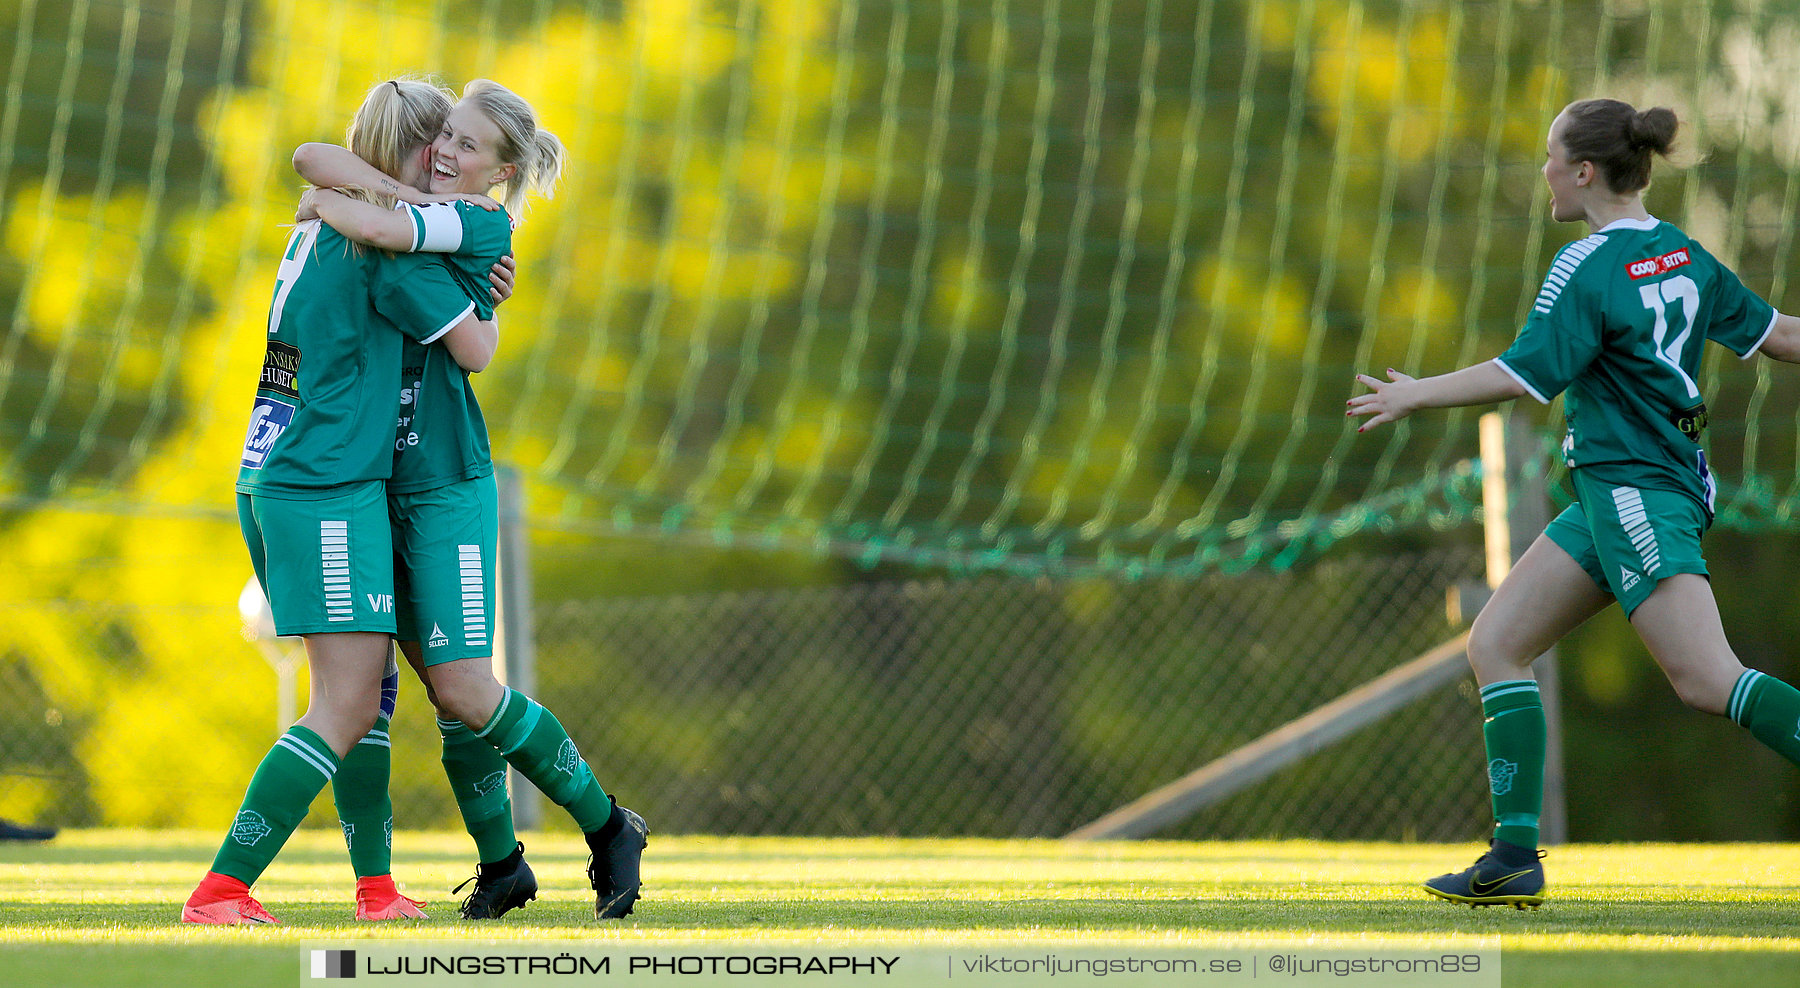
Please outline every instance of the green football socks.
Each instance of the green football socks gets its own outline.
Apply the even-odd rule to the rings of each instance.
[[[606,824],[611,815],[611,803],[560,722],[547,709],[518,691],[508,689],[484,727],[475,733],[497,749],[502,757],[555,802],[567,809],[584,832],[593,832]]]
[[[1533,680],[1514,680],[1492,683],[1479,690],[1485,719],[1483,731],[1488,761],[1488,773],[1497,838],[1529,850],[1538,846],[1546,740],[1546,724],[1538,684]]]
[[[215,858],[211,870],[253,885],[304,817],[311,804],[337,770],[341,761],[323,739],[305,726],[294,725],[278,739],[256,769],[232,827]]]
[[[515,852],[516,842],[506,777],[507,763],[498,750],[458,721],[440,719],[436,720],[442,739],[442,763],[467,831],[476,843],[479,861],[487,865],[500,861]]]
[[[347,754],[332,781],[335,804],[348,848],[353,869],[358,878],[390,874],[393,809],[389,789],[391,770],[391,743],[389,737],[389,718],[381,715],[371,731]]]
[[[1754,737],[1793,763],[1800,764],[1800,691],[1780,680],[1755,670],[1746,670],[1739,678],[1730,696],[1726,713],[1733,720],[1750,731]]]

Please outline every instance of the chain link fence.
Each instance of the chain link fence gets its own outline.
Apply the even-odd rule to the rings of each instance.
[[[1479,571],[1473,551],[1439,553],[1335,560],[1298,571],[1137,582],[1027,580],[992,577],[764,592],[540,602],[537,617],[538,689],[581,744],[602,782],[667,832],[1056,837],[1265,733],[1453,636],[1444,608],[1447,587]],[[1198,814],[1162,837],[1466,840],[1488,825],[1479,720],[1470,687],[1459,684]]]
[[[1447,587],[1479,571],[1474,550],[1335,559],[1279,574],[1261,570],[1189,580],[1031,580],[996,576],[733,593],[537,601],[537,695],[566,723],[605,786],[667,833],[1057,837],[1242,745],[1453,636],[1443,608]],[[108,614],[66,608],[68,621],[90,625],[94,668],[20,652],[0,655],[0,817],[65,826],[104,824],[209,826],[228,818],[252,765],[277,733],[274,674],[249,645],[191,656],[193,695],[149,688],[142,655]],[[1449,840],[1478,837],[1488,824],[1477,705],[1466,685],[1450,688],[1209,808],[1160,836],[1183,838],[1290,837]],[[407,681],[394,727],[394,798],[400,827],[454,829],[460,825],[437,762],[437,737],[421,689]],[[173,620],[235,636],[236,613],[227,605],[184,610]],[[309,826],[333,826],[329,793],[316,802]],[[545,803],[543,826],[567,829],[567,816]],[[194,746],[195,724],[210,724],[207,745]],[[222,707],[196,715],[201,695]],[[84,705],[88,679],[105,687]]]

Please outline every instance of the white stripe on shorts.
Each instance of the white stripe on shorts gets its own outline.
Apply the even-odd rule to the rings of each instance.
[[[463,625],[465,645],[486,646],[489,640],[486,613],[486,603],[487,597],[482,565],[481,548],[478,544],[458,545],[459,564],[462,593]]]
[[[1613,497],[1621,525],[1640,557],[1645,575],[1653,577],[1660,564],[1660,550],[1639,491],[1635,488],[1619,487],[1613,490]]]
[[[343,520],[320,520],[321,579],[327,619],[331,622],[345,622],[354,620],[354,608],[350,574],[350,557],[348,541],[348,522]]]

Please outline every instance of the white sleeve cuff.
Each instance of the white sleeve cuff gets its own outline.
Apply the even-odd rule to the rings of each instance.
[[[428,337],[421,340],[422,344],[429,344],[435,342],[445,335],[474,310],[474,305],[471,301],[453,318]]]
[[[1772,313],[1769,322],[1764,331],[1753,345],[1740,355],[1740,359],[1746,360],[1757,353],[1762,345],[1766,342],[1773,331],[1780,314],[1778,309]]]
[[[1533,385],[1511,368],[1502,359],[1495,357],[1492,362],[1522,387],[1533,398],[1541,404],[1550,404],[1550,399],[1539,392]]]

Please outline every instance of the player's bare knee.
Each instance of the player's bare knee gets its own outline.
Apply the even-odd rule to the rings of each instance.
[[[463,691],[453,686],[435,688],[432,692],[432,700],[441,718],[466,722],[469,705]]]
[[[358,702],[321,708],[316,706],[309,709],[299,722],[314,732],[340,757],[344,757],[375,725],[380,710],[378,697],[372,697],[370,702]]]
[[[488,693],[481,682],[462,677],[445,677],[434,682],[431,692],[432,700],[441,717],[461,722],[477,730],[492,712],[492,703],[488,702]]]
[[[381,707],[379,694],[359,703],[348,713],[347,720],[355,741],[359,741],[374,728],[380,715]]]
[[[1731,687],[1720,688],[1714,677],[1696,673],[1675,671],[1669,673],[1669,679],[1678,696],[1687,706],[1698,711],[1714,715],[1725,715]]]
[[[1496,627],[1497,622],[1485,621],[1479,615],[1470,631],[1466,651],[1471,667],[1483,681],[1523,678],[1534,656],[1528,655],[1512,640],[1503,626]]]
[[[494,677],[489,658],[457,660],[430,667],[430,687],[440,712],[449,719],[455,719],[476,730],[482,727],[506,693]]]

